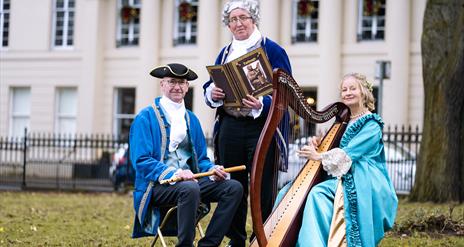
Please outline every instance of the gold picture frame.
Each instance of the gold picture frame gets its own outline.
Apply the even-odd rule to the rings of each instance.
[[[242,100],[248,94],[257,97],[267,95],[272,92],[272,67],[262,47],[260,47],[232,61],[222,65],[207,66],[207,69],[216,86],[222,89],[226,96],[224,100],[224,106],[229,107],[243,107]]]

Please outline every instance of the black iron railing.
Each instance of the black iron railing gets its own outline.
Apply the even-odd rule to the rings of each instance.
[[[130,174],[130,163],[126,154],[128,147],[127,140],[110,135],[96,134],[85,134],[67,135],[40,133],[32,133],[25,131],[24,137],[0,137],[0,187],[27,188],[39,188],[85,190],[104,190],[111,189],[125,182],[120,179],[134,179],[126,174]],[[420,149],[421,133],[418,127],[385,127],[383,135],[388,173],[398,194],[409,193],[414,183],[416,167],[416,159]],[[212,151],[212,139],[207,137],[208,148]],[[127,169],[117,169],[122,160]],[[116,176],[118,172],[122,172],[123,176]]]
[[[416,161],[419,154],[422,135],[417,125],[414,129],[410,126],[406,127],[405,126],[399,127],[396,126],[392,128],[390,126],[384,129],[383,137],[385,148],[385,152],[388,172],[394,186],[398,194],[408,194],[414,184],[416,168]]]
[[[30,133],[26,131],[23,137],[0,137],[0,186],[31,188],[74,189],[87,189],[92,190],[112,187],[111,178],[109,171],[113,161],[112,157],[115,152],[123,146],[127,146],[127,140],[121,140],[111,135],[93,134],[82,134],[70,135],[39,133]]]

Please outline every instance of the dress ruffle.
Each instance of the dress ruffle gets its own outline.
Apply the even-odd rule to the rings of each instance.
[[[348,213],[351,218],[352,223],[350,229],[347,233],[348,246],[362,246],[361,242],[359,225],[357,217],[358,212],[357,203],[357,195],[353,175],[350,173],[346,173],[343,178],[343,184],[345,188],[348,200],[349,205],[348,209]]]
[[[378,122],[382,129],[384,124],[384,123],[380,117],[379,115],[372,113],[374,114],[368,114],[360,118],[350,126],[347,128],[340,142],[340,148],[342,148],[348,145],[352,138],[358,134],[361,129],[361,127],[365,125],[365,123],[371,120],[374,120]]]
[[[343,183],[347,195],[349,206],[347,209],[349,211],[348,214],[351,219],[352,223],[351,227],[347,233],[348,246],[362,246],[361,242],[359,225],[358,218],[357,196],[355,184],[353,176],[350,170],[348,173],[343,176]],[[384,124],[379,115],[375,114],[369,114],[360,118],[354,123],[346,130],[340,143],[340,148],[347,146],[350,141],[356,136],[365,124],[369,121],[373,120],[378,122],[382,128]]]

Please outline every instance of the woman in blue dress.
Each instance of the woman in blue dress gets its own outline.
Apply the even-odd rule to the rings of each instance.
[[[302,225],[298,238],[297,246],[376,246],[381,241],[385,232],[392,228],[396,214],[398,200],[387,172],[382,134],[383,123],[380,117],[372,112],[374,108],[374,98],[372,92],[372,84],[367,81],[365,76],[355,73],[344,76],[341,83],[341,99],[350,109],[352,115],[339,147],[323,153],[318,153],[315,148],[321,141],[317,138],[313,137],[310,142],[298,151],[299,156],[314,160],[321,161],[330,178],[314,187],[309,194],[304,209]]]

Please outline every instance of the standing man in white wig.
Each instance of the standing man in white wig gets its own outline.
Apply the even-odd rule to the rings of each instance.
[[[245,246],[247,237],[245,228],[247,215],[248,181],[248,175],[251,170],[252,161],[256,145],[270,108],[272,99],[270,95],[256,98],[250,95],[241,100],[246,107],[238,108],[223,107],[224,91],[218,87],[210,80],[203,85],[207,106],[217,109],[216,114],[218,120],[215,127],[214,140],[217,162],[226,167],[244,163],[247,167],[247,171],[239,172],[231,174],[231,178],[240,181],[244,190],[241,202],[227,236],[231,239],[230,246],[237,247]],[[215,64],[223,64],[261,47],[265,50],[273,69],[280,68],[291,74],[291,66],[285,50],[276,43],[262,35],[258,28],[258,24],[260,19],[258,2],[253,0],[230,0],[224,5],[222,20],[233,36],[232,42],[223,48],[216,59]],[[263,219],[267,218],[271,211],[274,198],[272,182],[275,177],[275,170],[272,166],[276,154],[283,154],[285,139],[276,140],[271,145],[267,155],[266,167],[263,176],[263,193],[261,197]]]

